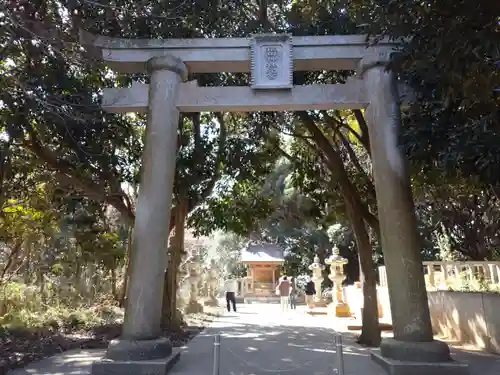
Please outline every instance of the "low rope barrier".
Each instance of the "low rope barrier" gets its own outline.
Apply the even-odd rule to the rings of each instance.
[[[309,365],[316,361],[316,359],[308,361],[299,365],[282,369],[270,369],[262,367],[245,359],[240,355],[236,353],[229,347],[224,347],[224,349],[239,361],[247,366],[258,370],[262,372],[271,373],[283,373],[290,372]],[[342,335],[336,332],[334,336],[334,341],[336,358],[335,365],[333,368],[333,372],[337,375],[345,375],[344,367],[343,348]],[[213,353],[213,368],[212,375],[220,375],[220,362],[221,340],[221,334],[214,334]],[[327,348],[322,351],[326,352]]]

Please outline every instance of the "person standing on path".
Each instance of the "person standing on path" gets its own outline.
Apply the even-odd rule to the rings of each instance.
[[[289,296],[290,307],[292,310],[296,310],[297,304],[297,289],[295,281],[295,277],[291,277],[290,280],[290,298]]]
[[[316,291],[314,283],[310,278],[306,285],[305,290],[305,301],[309,311],[313,311],[312,310],[314,306],[314,296],[316,293]]]
[[[291,289],[291,286],[287,276],[283,276],[283,277],[280,281],[278,286],[277,289],[279,293],[280,297],[281,308],[282,312],[290,310],[289,309],[289,301]]]
[[[224,288],[226,297],[227,311],[230,312],[230,308],[232,303],[233,311],[236,312],[236,295],[238,288],[238,284],[234,276],[230,276],[229,279],[226,280],[224,284]]]

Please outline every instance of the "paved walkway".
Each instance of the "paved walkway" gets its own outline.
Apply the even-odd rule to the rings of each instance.
[[[251,304],[240,306],[238,313],[228,313],[216,320],[211,327],[190,342],[172,371],[171,375],[212,375],[213,355],[213,334],[221,334],[220,375],[264,375],[268,374],[293,375],[332,375],[336,366],[336,360],[332,319],[326,316],[311,316],[306,314],[302,306],[295,312],[281,313],[277,304]],[[31,365],[24,369],[13,371],[8,375],[88,375],[92,361],[103,355],[101,350],[67,352]],[[370,359],[369,350],[355,345],[353,335],[348,334],[344,335],[344,362],[346,375],[387,375]],[[500,357],[475,353],[453,351],[456,358],[471,365],[471,375],[500,375]]]
[[[217,333],[221,334],[221,350],[220,375],[280,374],[295,375],[303,374],[320,375],[333,374],[336,363],[334,332],[331,328],[325,328],[326,318],[307,315],[303,309],[287,313],[281,313],[279,304],[252,304],[241,306],[237,314],[228,313],[217,321],[212,327],[194,340],[187,350],[179,364],[174,368],[173,375],[212,375],[212,359],[213,335]],[[353,346],[348,341],[344,348],[347,374],[387,375],[372,363],[367,350]],[[207,359],[208,363],[198,360],[203,357]],[[318,328],[318,322],[323,323]]]

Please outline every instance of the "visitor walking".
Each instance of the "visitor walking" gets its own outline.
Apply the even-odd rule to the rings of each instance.
[[[314,306],[314,296],[316,293],[315,285],[311,279],[310,278],[306,285],[305,290],[305,300],[307,307],[311,312]]]
[[[238,284],[234,276],[230,276],[229,279],[225,280],[224,287],[226,298],[227,310],[229,313],[230,309],[232,303],[233,311],[236,312],[236,295],[238,288]]]
[[[281,308],[282,312],[290,310],[289,309],[289,302],[291,287],[290,283],[287,277],[288,276],[283,276],[278,285],[277,290],[280,296],[280,300]]]
[[[289,296],[290,308],[293,310],[295,310],[297,306],[297,287],[295,281],[295,277],[291,277],[290,280],[290,298]]]

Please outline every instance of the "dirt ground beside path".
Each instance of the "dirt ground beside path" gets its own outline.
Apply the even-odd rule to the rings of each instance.
[[[31,330],[27,329],[0,329],[0,375],[5,375],[11,370],[23,367],[29,364],[72,349],[105,349],[110,341],[118,337],[121,331],[121,324],[111,324],[103,326],[92,327],[91,329],[65,332],[46,329]],[[218,308],[205,308],[206,313],[196,314],[190,314],[185,316],[186,325],[179,331],[169,329],[164,332],[165,336],[170,338],[175,347],[183,346],[207,327],[219,313]]]

